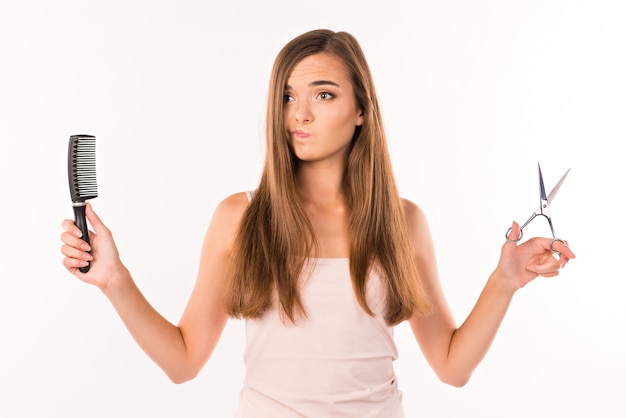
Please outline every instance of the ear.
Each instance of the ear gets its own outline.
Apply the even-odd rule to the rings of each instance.
[[[364,119],[363,112],[360,108],[358,111],[359,112],[357,117],[356,126],[362,126],[364,122]]]

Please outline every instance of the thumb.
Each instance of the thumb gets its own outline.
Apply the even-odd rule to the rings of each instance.
[[[514,220],[511,227],[508,231],[506,236],[507,240],[507,243],[515,245],[517,245],[517,241],[521,240],[522,234],[519,224],[515,221]]]
[[[88,202],[86,206],[85,214],[89,222],[92,226],[96,234],[106,231],[107,229],[106,227],[99,217],[95,212],[92,207],[91,203]]]

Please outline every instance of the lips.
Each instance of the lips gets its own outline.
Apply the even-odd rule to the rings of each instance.
[[[291,132],[294,139],[305,139],[311,136],[310,135],[308,132],[298,129]]]

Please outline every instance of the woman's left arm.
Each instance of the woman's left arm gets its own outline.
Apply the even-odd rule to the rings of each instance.
[[[415,315],[409,320],[412,330],[427,360],[439,378],[444,382],[454,386],[463,386],[470,378],[474,370],[486,354],[506,313],[515,292],[540,275],[547,277],[556,276],[569,260],[576,257],[564,243],[556,242],[553,247],[562,254],[557,261],[550,247],[551,239],[533,238],[519,245],[508,240],[502,247],[499,263],[490,276],[473,309],[461,326],[457,327],[442,290],[438,275],[434,247],[425,215],[418,207],[407,201],[407,211],[422,282],[432,302],[433,312],[428,316]],[[520,234],[519,226],[514,222],[510,236],[514,238]]]

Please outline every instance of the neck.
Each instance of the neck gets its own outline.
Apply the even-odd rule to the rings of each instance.
[[[306,203],[325,206],[344,202],[344,197],[342,185],[344,172],[344,165],[332,165],[303,163],[299,168],[298,175],[298,185],[300,197],[303,203]]]

